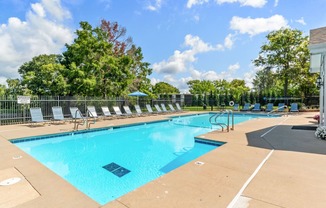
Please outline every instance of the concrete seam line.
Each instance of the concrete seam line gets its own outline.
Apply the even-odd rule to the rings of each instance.
[[[266,161],[267,161],[274,151],[274,149],[270,151],[270,152],[265,158],[259,165],[254,172],[248,179],[242,187],[234,198],[227,207],[228,208],[232,208],[238,200],[241,195],[246,188],[262,167]]]

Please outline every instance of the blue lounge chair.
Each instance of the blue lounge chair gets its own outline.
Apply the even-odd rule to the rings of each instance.
[[[291,103],[291,107],[290,112],[299,112],[298,108],[298,104],[296,103]]]
[[[283,112],[285,109],[285,103],[280,103],[279,102],[277,111],[279,112]]]
[[[245,104],[242,110],[245,111],[249,111],[250,109],[250,103],[245,103]]]
[[[47,121],[48,123],[48,120],[44,120],[43,115],[41,109],[42,108],[37,107],[33,107],[35,108],[30,108],[30,112],[31,118],[32,123],[40,123],[44,125]]]
[[[254,109],[253,107],[252,111],[261,111],[260,105],[261,107],[260,103],[255,103],[254,105]]]
[[[239,111],[239,104],[234,104],[233,109],[235,111]]]
[[[266,112],[270,112],[273,111],[273,103],[268,103],[266,108]]]

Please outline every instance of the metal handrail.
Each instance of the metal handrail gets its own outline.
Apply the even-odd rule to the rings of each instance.
[[[97,123],[96,122],[96,116],[95,118],[94,116],[91,111],[90,112],[87,108],[86,117],[86,125],[87,129],[90,129],[90,125],[93,124]],[[93,123],[88,123],[88,117],[89,113],[93,119],[94,118]]]
[[[78,126],[81,124],[84,125],[85,124],[85,120],[80,110],[78,108],[75,112],[75,115],[73,119],[74,121],[74,130],[78,130]],[[82,120],[84,121],[82,122],[77,122],[77,115],[78,111],[80,115]],[[87,124],[87,119],[86,122]]]
[[[210,117],[209,122],[213,125],[218,125],[222,127],[222,131],[224,131],[223,125],[224,126],[227,128],[227,132],[229,132],[230,128],[230,113],[231,115],[231,120],[232,118],[231,123],[232,125],[231,130],[234,130],[234,114],[232,110],[226,110],[221,113],[219,114],[214,114],[214,115]],[[227,122],[227,124],[223,123],[219,123],[216,121],[218,117],[222,116],[224,113],[228,113]],[[215,116],[214,122],[212,122],[212,118],[214,118]]]

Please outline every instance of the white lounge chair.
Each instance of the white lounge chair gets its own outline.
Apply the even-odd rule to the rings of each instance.
[[[32,123],[40,123],[44,125],[45,123],[49,122],[48,120],[44,120],[43,115],[41,109],[42,108],[36,107],[32,108],[30,108],[31,119]]]
[[[177,103],[175,104],[178,111],[183,111],[183,110],[179,104],[180,103]]]
[[[164,103],[161,103],[161,107],[163,112],[165,113],[169,113],[172,111],[168,111]]]
[[[145,116],[145,115],[142,111],[139,105],[136,105],[134,106],[138,116]]]
[[[64,117],[63,113],[62,108],[61,106],[53,106],[52,109],[53,117],[52,121],[64,122],[67,120]]]
[[[149,114],[157,115],[157,113],[153,111],[152,107],[148,104],[146,104],[146,107]]]
[[[122,113],[119,107],[117,106],[113,106],[113,109],[116,115],[123,118],[123,117],[127,117],[127,114]]]
[[[90,118],[99,119],[100,118],[97,113],[96,110],[95,106],[87,106],[88,114]]]
[[[158,104],[155,104],[154,106],[156,109],[158,114],[159,113],[164,113],[161,109]]]
[[[173,106],[172,104],[168,104],[169,107],[171,112],[177,112]]]
[[[125,112],[126,115],[132,117],[136,115],[134,114],[133,114],[129,107],[130,106],[123,106],[124,110],[126,113]]]
[[[113,116],[110,111],[108,107],[107,106],[103,106],[101,107],[104,118],[113,118]]]
[[[80,110],[76,107],[70,107],[70,112],[73,119],[83,119],[83,116]]]

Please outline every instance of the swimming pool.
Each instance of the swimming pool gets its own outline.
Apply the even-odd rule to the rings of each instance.
[[[183,117],[178,117],[166,121],[151,123],[146,123],[129,126],[124,126],[112,128],[98,129],[91,131],[82,131],[75,133],[68,133],[13,140],[14,144],[49,168],[83,192],[102,205],[119,197],[149,182],[214,149],[224,143],[214,142],[194,138],[199,135],[212,131],[214,129],[207,127],[207,120],[212,115],[208,114]],[[243,118],[235,121],[240,123]]]

